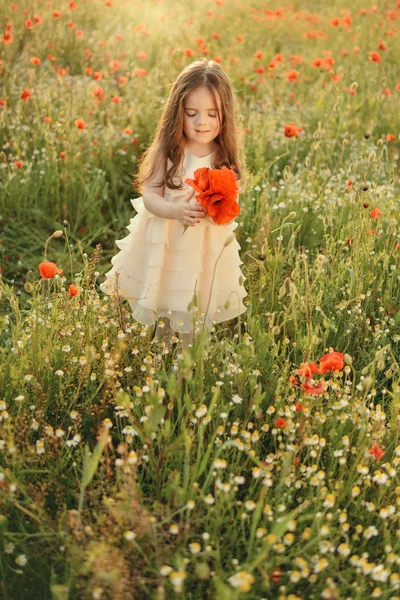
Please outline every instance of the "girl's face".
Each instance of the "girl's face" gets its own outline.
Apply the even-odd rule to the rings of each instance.
[[[207,149],[212,146],[212,142],[217,136],[219,132],[219,121],[216,107],[211,94],[206,86],[201,86],[190,93],[187,97],[184,104],[184,115],[183,128],[188,140],[188,144],[195,150],[202,150]],[[221,106],[219,93],[215,91],[218,102],[218,108],[221,115]]]

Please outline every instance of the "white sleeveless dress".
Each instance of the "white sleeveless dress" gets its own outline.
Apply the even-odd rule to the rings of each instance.
[[[246,280],[240,268],[242,262],[239,255],[240,246],[235,237],[224,249],[224,243],[239,224],[234,221],[228,225],[216,225],[209,216],[203,218],[193,227],[189,226],[183,235],[183,224],[176,220],[156,216],[145,209],[142,196],[130,201],[138,214],[131,219],[127,228],[130,233],[125,238],[115,241],[120,251],[111,259],[112,269],[106,273],[106,278],[99,288],[108,295],[118,294],[128,300],[134,319],[144,325],[151,325],[160,317],[169,317],[172,330],[179,332],[189,332],[193,330],[193,315],[209,328],[214,324],[234,318],[248,310],[242,299],[248,294],[242,282]],[[185,150],[182,179],[194,178],[194,170],[203,167],[211,167],[214,152],[200,158]],[[173,190],[166,187],[163,199],[168,202],[176,202],[193,189],[185,184],[182,190]],[[197,305],[190,307],[195,291],[197,295]],[[222,249],[222,255],[218,262],[213,280],[214,267]],[[197,202],[194,195],[190,203]]]

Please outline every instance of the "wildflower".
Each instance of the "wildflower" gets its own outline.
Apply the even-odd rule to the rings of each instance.
[[[314,362],[310,362],[312,363],[304,363],[297,371],[300,376],[308,379],[311,378],[314,373],[319,373],[319,369],[317,364]]]
[[[74,122],[75,127],[79,129],[84,130],[86,129],[87,125],[82,119],[76,119]]]
[[[162,565],[160,569],[160,575],[164,576],[168,576],[173,570],[173,568],[167,565]]]
[[[215,503],[215,501],[214,497],[210,494],[209,494],[204,497],[204,502],[209,505],[211,505]]]
[[[266,534],[267,530],[264,528],[257,528],[256,531],[256,537],[260,539],[261,538]]]
[[[371,51],[370,53],[369,51],[369,61],[374,62],[380,63],[381,62],[381,58],[379,53],[375,51]]]
[[[228,465],[227,461],[225,459],[221,459],[217,458],[218,459],[215,459],[213,464],[214,468],[219,469],[225,469]]]
[[[68,292],[71,297],[76,296],[79,292],[79,288],[73,284],[72,283],[69,287]]]
[[[306,395],[319,395],[323,394],[325,390],[324,389],[323,385],[320,381],[316,386],[311,385],[308,381],[300,386],[302,388]]]
[[[177,524],[172,524],[169,528],[170,533],[173,535],[177,535],[179,532],[179,528]]]
[[[328,508],[332,508],[334,506],[335,502],[335,496],[332,494],[328,494],[326,497],[324,502],[323,505],[324,506]]]
[[[369,216],[372,218],[376,218],[380,217],[382,213],[381,212],[378,208],[375,207],[372,211],[371,211]]]
[[[320,357],[319,362],[320,362],[319,373],[322,374],[334,370],[341,370],[344,366],[344,354],[340,352],[331,352]]]
[[[186,579],[187,575],[185,571],[172,571],[170,574],[170,579],[171,583],[175,589],[175,591],[179,592],[182,591],[182,585],[184,580]]]
[[[236,573],[227,580],[231,585],[231,586],[235,588],[239,588],[240,591],[244,592],[248,592],[254,582],[254,577],[249,573],[243,570]]]
[[[284,127],[284,135],[287,137],[293,137],[296,135],[297,131],[296,127],[294,123],[290,123],[292,124],[286,125]]]
[[[383,456],[385,454],[385,450],[382,448],[378,448],[380,447],[376,444],[374,444],[368,452],[369,452],[369,454],[374,456],[376,460],[380,460]]]
[[[66,443],[68,447],[72,447],[70,446],[76,447],[81,440],[81,438],[80,434],[76,434],[73,438],[72,440],[68,440]]]
[[[201,550],[201,546],[198,542],[194,542],[189,544],[189,549],[192,554],[198,554]]]
[[[21,92],[20,98],[24,100],[29,99],[31,95],[31,91],[29,89],[25,88],[22,93]]]
[[[44,447],[44,441],[42,440],[37,440],[36,443],[36,453],[39,455],[44,453],[45,452]]]
[[[340,555],[344,557],[347,557],[350,553],[350,549],[347,543],[342,543],[338,546],[337,550]]]
[[[379,470],[377,470],[372,480],[380,485],[381,485],[385,484],[388,480],[388,476],[383,472]]]
[[[132,541],[137,537],[136,533],[130,530],[129,530],[124,533],[124,537],[127,541],[131,542]]]
[[[374,526],[369,526],[369,527],[365,529],[363,535],[368,539],[369,539],[374,536],[377,536],[379,533],[378,529]]]
[[[23,567],[24,566],[27,564],[28,560],[25,554],[18,555],[15,559],[16,564]]]
[[[38,265],[41,277],[44,278],[48,279],[53,278],[56,274],[60,274],[64,271],[61,269],[57,268],[56,264],[52,262],[43,262]]]
[[[243,400],[239,395],[235,394],[232,397],[232,402],[235,404],[240,404],[244,401]]]
[[[321,558],[323,559],[318,560],[314,567],[314,572],[317,573],[318,573],[325,569],[328,565],[329,564],[327,559],[325,558]]]
[[[288,424],[286,420],[284,418],[280,417],[274,421],[274,425],[279,428],[284,428],[288,426]]]

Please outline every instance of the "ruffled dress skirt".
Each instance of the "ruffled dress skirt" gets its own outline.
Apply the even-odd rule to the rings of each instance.
[[[129,234],[116,242],[119,252],[110,260],[113,266],[100,286],[101,291],[109,295],[117,294],[128,300],[134,319],[144,325],[152,325],[161,317],[168,317],[172,329],[177,332],[193,332],[193,317],[209,328],[214,324],[232,319],[245,312],[247,308],[242,299],[248,294],[243,284],[245,278],[240,268],[242,262],[239,255],[240,246],[233,233],[239,224],[234,221],[228,225],[216,225],[208,215],[193,227],[188,227],[182,235],[183,225],[177,220],[158,217],[149,212],[143,204],[143,196],[130,201],[137,212],[127,227]],[[175,202],[188,193],[189,187],[182,190],[168,190],[164,196],[165,201]],[[223,247],[231,236],[231,242]]]

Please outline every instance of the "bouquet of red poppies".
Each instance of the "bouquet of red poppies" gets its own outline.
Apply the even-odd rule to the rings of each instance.
[[[239,190],[237,185],[235,173],[230,169],[224,166],[220,169],[211,169],[208,167],[199,168],[194,173],[194,179],[186,179],[185,183],[194,189],[198,193],[196,197],[197,201],[204,207],[207,213],[216,224],[224,224],[229,222],[235,218],[240,212],[240,208],[237,199]],[[189,225],[183,225],[184,233]]]

